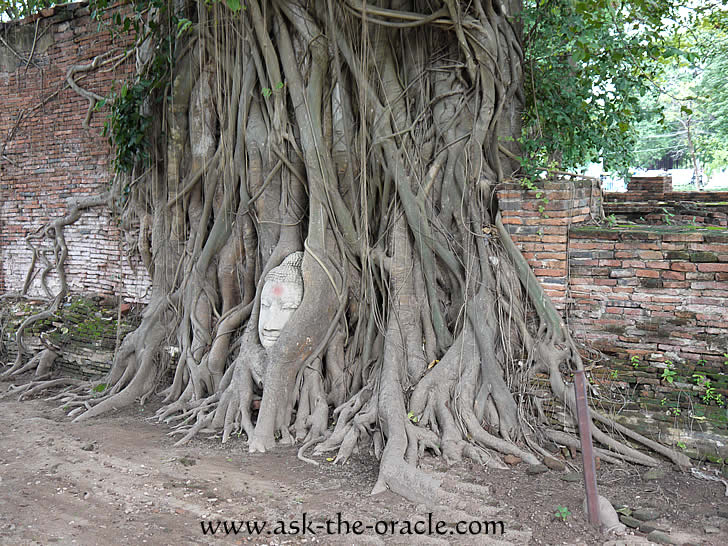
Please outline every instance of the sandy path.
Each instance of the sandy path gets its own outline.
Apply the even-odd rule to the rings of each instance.
[[[389,492],[372,498],[368,494],[377,476],[374,465],[360,462],[341,467],[325,463],[317,467],[297,461],[293,449],[277,450],[267,456],[246,454],[243,441],[236,440],[223,447],[217,442],[199,441],[185,448],[173,448],[168,426],[153,424],[141,419],[151,411],[138,407],[83,424],[71,424],[60,410],[38,399],[20,403],[6,398],[0,402],[0,544],[175,544],[241,543],[276,544],[299,543],[348,544],[413,543],[412,537],[378,537],[373,531],[358,535],[317,535],[251,537],[244,535],[220,537],[203,536],[199,520],[256,520],[270,522],[300,520],[303,514],[320,523],[342,511],[344,520],[362,520],[365,525],[381,520],[416,520],[418,508]],[[513,531],[508,538],[521,544],[529,535]],[[444,544],[442,539],[420,536],[417,543]]]

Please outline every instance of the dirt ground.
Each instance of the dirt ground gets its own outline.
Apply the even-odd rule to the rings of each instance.
[[[375,496],[368,495],[376,479],[376,461],[362,455],[344,466],[334,465],[322,456],[318,467],[297,460],[294,448],[281,448],[265,455],[249,455],[242,440],[235,439],[224,446],[215,440],[198,440],[183,448],[173,448],[168,426],[146,420],[155,408],[138,406],[84,424],[72,424],[56,405],[40,400],[20,402],[8,397],[0,399],[0,544],[175,544],[518,544],[648,544],[644,533],[637,531],[620,538],[602,535],[589,528],[582,506],[583,483],[563,481],[568,473],[555,471],[529,476],[523,463],[506,472],[464,463],[448,469],[436,458],[425,460],[426,470],[444,472],[451,479],[488,486],[491,498],[479,508],[463,503],[474,521],[503,521],[505,534],[455,534],[456,524],[447,508],[430,516],[424,505],[414,505],[389,492]],[[674,543],[718,545],[728,543],[728,499],[720,482],[707,481],[667,468],[664,476],[656,481],[643,481],[644,467],[600,465],[599,492],[614,503],[653,510],[660,517],[652,523],[670,533]],[[267,521],[263,534],[203,534],[200,521]],[[421,520],[425,526],[429,516],[433,522],[443,521],[443,535],[402,535],[402,530]],[[301,519],[305,512],[310,531],[295,535],[267,534]],[[337,534],[337,513],[351,525],[359,519],[361,534]],[[554,517],[557,507],[569,508],[565,522]],[[392,523],[397,520],[394,533],[376,534]],[[331,519],[332,534],[326,534],[325,521]],[[9,384],[0,382],[0,393],[7,391]]]

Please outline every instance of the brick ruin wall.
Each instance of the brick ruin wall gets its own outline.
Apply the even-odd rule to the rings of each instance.
[[[653,438],[681,447],[690,456],[728,462],[728,337],[728,236],[725,193],[672,193],[669,181],[641,180],[630,186],[636,188],[622,194],[601,194],[596,181],[578,180],[539,183],[537,188],[527,189],[515,184],[508,184],[497,193],[504,223],[544,287],[562,313],[577,340],[598,351],[584,356],[605,355],[606,360],[589,361],[592,383],[599,388],[601,409],[614,413],[617,420]],[[606,212],[626,213],[650,219],[641,225],[616,222],[598,222],[602,203]],[[683,226],[671,220],[688,217],[691,223]],[[663,210],[664,203],[675,208],[675,213]]]
[[[504,225],[531,265],[545,290],[559,310],[564,311],[567,299],[568,281],[568,235],[571,227],[598,220],[601,207],[601,188],[596,180],[577,180],[573,181],[550,181],[539,183],[538,187],[530,190],[515,183],[504,184],[498,192],[498,202]]]
[[[100,135],[107,109],[92,114],[88,128],[84,127],[89,102],[66,84],[66,75],[71,66],[89,64],[98,55],[110,53],[110,58],[124,52],[126,43],[118,37],[114,38],[96,21],[91,19],[88,7],[84,2],[50,8],[21,21],[0,24],[0,73],[0,294],[21,291],[33,254],[24,239],[50,220],[65,215],[68,198],[94,195],[109,188],[111,155],[107,140]],[[145,301],[149,279],[139,260],[127,255],[123,238],[111,215],[101,207],[86,211],[76,223],[66,228],[65,235],[68,248],[67,277],[71,291],[109,296],[121,293],[128,301]],[[76,73],[75,77],[81,87],[102,96],[133,72],[134,64],[132,58],[122,63],[110,62],[94,70]],[[37,275],[28,293],[35,295],[43,294]],[[58,280],[53,272],[48,278],[51,290],[58,290]],[[52,259],[52,247],[46,242],[42,246]]]
[[[642,360],[652,363],[705,360],[709,367],[721,368],[726,358],[722,355],[728,351],[728,231],[705,231],[685,232],[659,227],[623,229],[583,228],[571,229],[569,248],[570,325],[574,331],[588,338],[595,347],[607,353],[617,355],[638,355]]]
[[[723,226],[706,223],[697,225],[628,225],[599,223],[602,193],[596,180],[541,181],[536,188],[529,189],[517,184],[505,184],[497,193],[504,224],[544,287],[577,335],[610,355],[625,357],[637,354],[657,363],[667,359],[694,359],[722,365],[728,348],[728,230]],[[677,200],[710,201],[710,194],[663,193]],[[630,196],[641,208],[644,189],[620,195],[622,203]],[[605,208],[616,201],[613,194],[605,194]],[[722,198],[724,194],[714,194],[713,201]]]

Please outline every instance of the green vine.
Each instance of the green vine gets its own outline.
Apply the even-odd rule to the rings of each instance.
[[[117,172],[131,173],[135,166],[149,166],[151,145],[150,138],[151,116],[143,113],[152,110],[144,105],[148,101],[160,102],[165,96],[164,90],[168,87],[173,65],[172,53],[177,39],[192,27],[192,21],[181,14],[174,14],[168,18],[163,16],[170,6],[162,0],[150,0],[132,3],[132,9],[125,14],[118,9],[109,18],[104,15],[114,6],[107,0],[95,0],[92,5],[92,16],[114,34],[134,33],[134,43],[129,47],[137,47],[147,40],[156,44],[154,57],[134,79],[126,82],[117,90],[113,88],[106,100],[97,102],[97,109],[109,104],[110,108],[102,132],[116,152],[112,165]],[[145,25],[145,15],[152,9],[158,10],[162,15],[156,20],[148,20]],[[169,32],[168,26],[176,28],[176,32]]]
[[[153,82],[143,79],[133,84],[124,83],[119,92],[113,91],[107,100],[111,105],[111,110],[104,124],[102,135],[107,136],[110,145],[115,146],[116,154],[114,160],[114,168],[118,171],[130,173],[135,165],[139,163],[149,163],[149,145],[148,131],[151,126],[151,118],[141,113],[143,101],[148,97]],[[99,105],[104,106],[100,101]]]

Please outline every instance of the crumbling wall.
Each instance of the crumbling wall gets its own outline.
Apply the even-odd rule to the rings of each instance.
[[[645,220],[640,224],[629,224],[613,217],[599,224],[601,199],[591,194],[589,181],[540,182],[529,188],[510,183],[498,193],[505,223],[539,279],[555,301],[576,338],[586,346],[595,403],[618,420],[651,437],[683,449],[691,456],[708,458],[716,462],[728,461],[728,279],[728,231],[725,227],[727,194],[692,193],[688,194],[670,193],[668,184],[662,178],[653,183],[642,179],[633,193],[604,195],[604,212]],[[558,420],[559,408],[551,408],[553,418]]]
[[[97,58],[98,68],[76,72],[73,77],[80,87],[104,97],[133,72],[135,59],[122,57],[129,43],[129,37],[112,36],[99,21],[91,19],[87,3],[74,3],[53,7],[20,21],[0,24],[0,134],[0,294],[22,290],[32,256],[25,237],[34,233],[49,220],[66,214],[68,198],[98,194],[109,188],[111,155],[107,139],[100,135],[107,110],[94,111],[85,127],[90,102],[70,87],[67,76],[71,68],[90,64]],[[100,207],[88,211],[65,232],[69,252],[66,269],[71,291],[106,295],[121,294],[129,301],[145,301],[149,279],[138,258],[126,257],[128,248],[114,218]],[[33,295],[44,295],[37,275],[28,292]],[[52,246],[46,242],[40,245],[49,260],[54,262]],[[48,278],[52,290],[57,290],[57,280],[53,272]],[[104,15],[110,18],[113,9]]]

